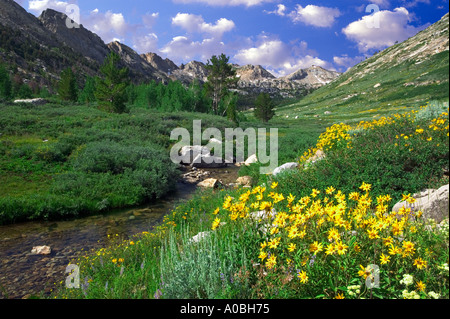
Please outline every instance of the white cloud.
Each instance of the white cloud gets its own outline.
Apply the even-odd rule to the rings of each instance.
[[[286,14],[287,7],[286,6],[282,4],[278,4],[277,7],[277,9],[273,11],[268,11],[264,10],[265,13],[270,14],[274,14],[280,16],[285,16]]]
[[[133,43],[134,43],[133,47],[138,53],[143,54],[143,53],[156,52],[158,51],[158,36],[154,33],[150,33],[144,36],[134,38]]]
[[[69,2],[53,0],[30,0],[28,4],[28,10],[29,10],[39,15],[45,10],[47,9],[51,9],[55,10],[59,12],[66,13],[66,9],[69,4],[72,4],[77,3],[73,1]]]
[[[190,4],[195,3],[201,3],[206,4],[212,6],[238,6],[243,5],[248,7],[258,5],[260,5],[264,3],[270,3],[276,1],[274,0],[173,0],[174,3]]]
[[[206,33],[212,35],[216,37],[221,37],[225,33],[232,30],[235,26],[234,22],[230,20],[223,18],[219,19],[215,24],[206,23],[202,17],[198,15],[183,13],[178,13],[172,20],[173,25],[179,26],[185,30],[190,33]]]
[[[412,18],[412,16],[405,7],[404,7],[394,9],[394,11],[388,11],[386,10],[377,12],[371,15],[368,15],[357,21],[351,23],[346,27],[342,31],[348,39],[357,43],[360,52],[366,52],[372,49],[382,49],[394,45],[396,41],[401,42],[416,34],[421,30],[422,30],[427,26],[415,27],[409,24]]]
[[[82,23],[86,28],[95,33],[102,38],[105,43],[108,43],[112,41],[123,41],[127,33],[132,27],[126,22],[124,17],[122,13],[115,13],[111,11],[107,11],[106,13],[101,12],[97,9],[90,12],[89,16],[82,17]]]
[[[218,55],[225,52],[225,45],[222,41],[212,38],[204,39],[201,41],[195,41],[185,36],[178,36],[173,38],[170,42],[163,47],[160,51],[171,59],[175,62],[189,62],[195,60],[205,61],[210,58],[214,55]]]
[[[307,25],[310,25],[318,27],[331,27],[334,23],[336,18],[342,15],[341,14],[340,10],[336,8],[331,8],[313,5],[307,5],[305,8],[300,5],[296,5],[296,10],[289,13],[289,17],[291,18],[294,23],[301,22]]]
[[[258,43],[251,47],[239,50],[233,58],[235,60],[240,64],[246,64],[261,65],[277,77],[288,75],[302,68],[307,68],[313,65],[317,65],[329,69],[333,69],[333,66],[329,63],[315,56],[315,52],[307,48],[307,43],[303,41],[299,43],[285,43],[278,39],[271,38],[267,36],[262,36]]]

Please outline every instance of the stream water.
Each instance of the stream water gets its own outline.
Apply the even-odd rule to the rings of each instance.
[[[0,299],[8,298],[16,299],[49,294],[55,283],[63,281],[66,277],[65,270],[69,262],[93,249],[101,248],[108,244],[108,235],[118,235],[126,238],[145,231],[150,231],[161,223],[164,216],[172,211],[180,202],[188,200],[197,188],[196,184],[190,184],[178,182],[176,192],[152,204],[128,209],[117,210],[104,214],[66,221],[49,221],[31,222],[0,226]],[[226,184],[236,182],[238,168],[234,166],[220,169],[204,169],[210,172],[210,177],[221,180]],[[51,255],[34,255],[30,252],[34,246],[44,246],[51,246]]]

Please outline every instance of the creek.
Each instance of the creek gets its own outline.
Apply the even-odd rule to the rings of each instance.
[[[26,298],[34,296],[49,295],[55,284],[65,280],[67,275],[65,271],[68,264],[79,257],[88,254],[92,249],[96,250],[107,246],[109,241],[108,235],[113,236],[118,235],[124,238],[128,238],[144,231],[150,231],[161,223],[165,215],[169,213],[182,202],[188,200],[193,195],[197,188],[196,184],[185,183],[178,181],[176,187],[176,191],[153,203],[133,208],[114,210],[107,213],[76,219],[61,221],[37,221],[0,226],[0,299],[15,299]],[[231,166],[220,169],[202,169],[210,173],[208,178],[215,178],[222,181],[225,185],[236,181],[238,174],[238,167]],[[45,246],[51,247],[51,255],[35,255],[30,253],[34,246]]]

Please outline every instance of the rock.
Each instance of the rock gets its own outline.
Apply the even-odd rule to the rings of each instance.
[[[191,164],[192,167],[201,168],[219,168],[227,166],[225,162],[222,158],[210,155],[211,154],[201,155],[203,154],[198,154],[194,159],[192,163]]]
[[[288,170],[293,169],[298,167],[298,163],[294,162],[290,162],[290,163],[283,164],[282,166],[276,168],[273,172],[273,176],[275,176],[284,170]]]
[[[252,178],[249,176],[241,176],[243,177],[239,177],[236,181],[237,184],[243,186],[251,186],[252,182]]]
[[[381,83],[378,83],[374,85],[374,88],[377,88],[381,86]]]
[[[333,113],[329,111],[325,111],[324,113],[325,115],[329,115]]]
[[[205,154],[210,154],[210,149],[204,146],[199,145],[196,145],[192,146],[185,146],[181,148],[180,154],[182,158],[181,163],[186,164],[191,164],[197,156],[202,154],[207,155]]]
[[[36,246],[32,248],[31,253],[33,255],[49,255],[51,252],[51,248],[48,246]]]
[[[251,164],[257,163],[258,160],[256,154],[252,155],[243,163],[247,166],[249,166]]]
[[[415,203],[411,204],[405,201],[398,202],[392,209],[393,212],[397,212],[403,207],[407,208],[411,208],[412,212],[422,211],[423,213],[422,217],[426,219],[432,219],[439,223],[448,218],[449,218],[449,184],[443,186],[437,190],[433,189],[428,189],[420,193],[415,194],[412,196],[416,199]]]
[[[208,188],[216,188],[220,184],[218,180],[213,178],[209,178],[199,183],[198,184],[199,187]]]
[[[33,99],[23,99],[15,100],[14,103],[22,103],[36,105],[43,105],[48,103],[47,100],[40,98],[37,98]]]

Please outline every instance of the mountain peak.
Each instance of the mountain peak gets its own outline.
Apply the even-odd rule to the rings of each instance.
[[[150,64],[156,69],[157,69],[168,74],[169,75],[174,71],[179,69],[177,65],[172,61],[168,58],[164,59],[155,53],[151,53],[142,54],[141,57],[142,57]]]
[[[273,79],[276,77],[266,70],[260,65],[245,65],[245,66],[237,68],[236,72],[241,81],[252,81],[256,80]]]

